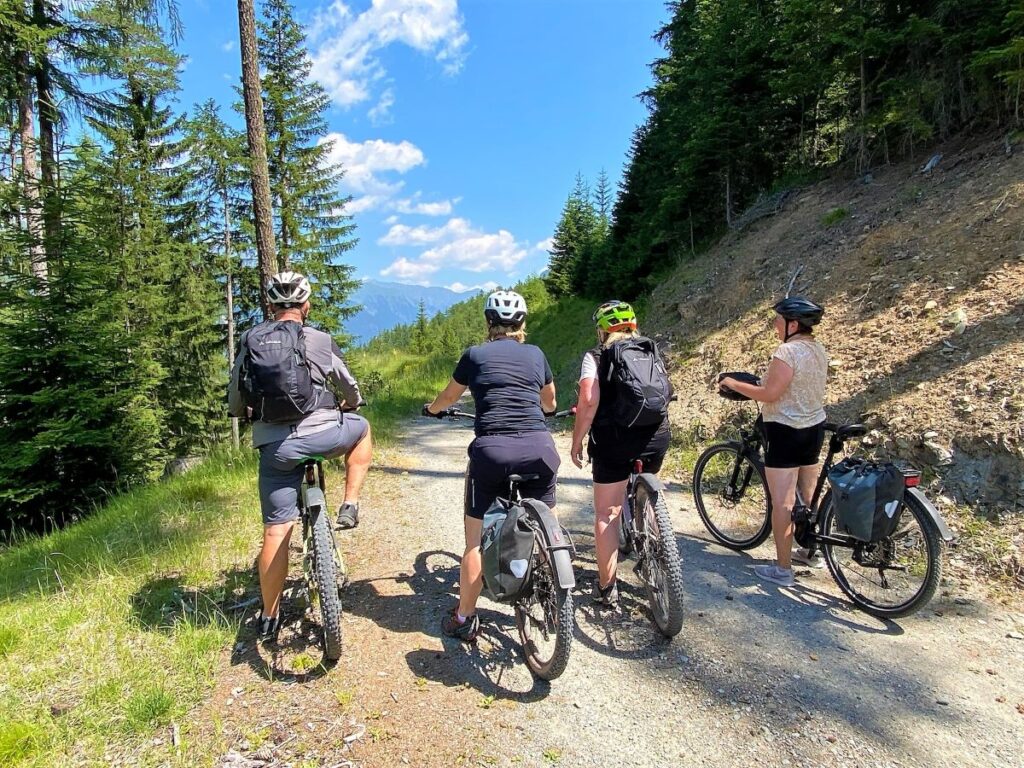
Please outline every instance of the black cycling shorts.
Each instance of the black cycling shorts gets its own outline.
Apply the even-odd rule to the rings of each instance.
[[[671,439],[671,434],[667,418],[661,425],[646,428],[592,427],[588,444],[588,454],[591,460],[594,484],[611,484],[627,480],[637,459],[642,460],[644,472],[656,473],[660,470]]]
[[[793,468],[817,465],[824,440],[824,422],[808,428],[795,428],[781,423],[768,421],[762,423],[762,430],[765,441],[765,466],[769,468]]]
[[[540,475],[537,479],[521,483],[519,489],[521,497],[536,499],[553,508],[556,502],[556,478],[560,460],[551,434],[544,429],[512,434],[485,435],[474,439],[468,449],[469,462],[466,478],[464,512],[469,517],[482,519],[497,497],[509,498],[509,474]]]

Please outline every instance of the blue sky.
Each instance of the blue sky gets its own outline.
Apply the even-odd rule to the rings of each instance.
[[[652,36],[668,14],[660,0],[295,0],[296,15],[306,30],[315,73],[333,98],[328,120],[335,156],[348,169],[344,188],[351,196],[359,243],[349,256],[360,277],[461,288],[511,283],[546,266],[548,240],[578,170],[592,182],[603,167],[616,185],[633,129],[646,113],[636,95],[651,83],[649,63],[661,53]],[[211,97],[220,102],[225,119],[233,120],[230,109],[240,69],[235,3],[221,0],[185,0],[179,4],[186,30],[178,49],[189,58],[181,76],[183,108]]]

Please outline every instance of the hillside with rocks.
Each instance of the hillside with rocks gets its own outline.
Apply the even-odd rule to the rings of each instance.
[[[827,409],[832,419],[863,420],[873,429],[863,444],[877,456],[900,458],[925,470],[931,494],[966,541],[952,563],[986,570],[1019,588],[1023,585],[1021,546],[1024,542],[1024,383],[1024,146],[1001,137],[950,144],[914,162],[878,168],[863,177],[829,180],[774,196],[739,220],[746,223],[697,259],[683,263],[652,295],[647,326],[673,342],[673,370],[681,401],[675,416],[684,447],[698,449],[714,437],[730,434],[737,419],[754,417],[752,408],[739,408],[715,395],[711,385],[717,372],[731,370],[763,372],[776,342],[770,329],[771,307],[795,277],[794,291],[812,296],[828,308],[819,333],[831,356]]]

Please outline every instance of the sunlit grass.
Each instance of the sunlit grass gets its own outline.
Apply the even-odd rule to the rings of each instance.
[[[215,452],[205,464],[188,474],[118,496],[84,521],[45,537],[29,538],[0,553],[0,766],[68,766],[107,762],[107,755],[130,754],[134,764],[194,764],[200,761],[186,741],[179,752],[170,751],[170,723],[182,724],[188,712],[209,691],[221,652],[233,644],[240,617],[223,609],[254,583],[250,553],[260,531],[253,455],[248,451],[237,454]]]

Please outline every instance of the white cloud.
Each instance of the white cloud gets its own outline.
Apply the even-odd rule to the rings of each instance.
[[[550,251],[554,244],[554,237],[550,237],[537,243],[534,247],[535,250],[546,253]]]
[[[387,73],[378,53],[394,43],[401,43],[440,62],[446,74],[454,74],[461,69],[468,40],[456,0],[373,0],[369,9],[357,14],[341,0],[335,0],[329,6],[319,8],[309,34],[312,53],[312,76],[323,84],[333,100],[341,106],[348,107],[370,99],[375,85],[385,78]]]
[[[380,207],[400,192],[404,185],[402,180],[392,181],[381,178],[379,174],[386,173],[403,174],[426,161],[422,151],[412,143],[404,140],[397,143],[374,139],[358,142],[350,141],[344,134],[333,132],[320,140],[319,144],[330,143],[331,148],[327,158],[329,163],[341,163],[345,173],[340,185],[342,190],[355,198],[346,207],[346,212],[352,214]]]
[[[462,198],[457,198],[432,202],[423,202],[419,200],[420,192],[412,197],[395,201],[394,208],[402,214],[412,214],[430,216],[445,216],[451,214],[455,206]]]
[[[395,246],[410,245],[423,245],[446,239],[452,240],[472,234],[472,230],[468,221],[460,218],[453,218],[441,227],[432,228],[426,225],[414,227],[398,224],[391,226],[387,234],[378,240],[378,244]]]
[[[466,285],[457,281],[444,287],[458,293],[473,291],[492,291],[499,287],[498,283],[491,281],[475,285]]]
[[[402,256],[380,273],[417,279],[443,268],[462,270],[475,273],[495,270],[507,272],[527,256],[527,250],[506,229],[491,233],[474,228],[468,220],[454,217],[440,227],[419,226],[415,227],[399,224],[392,225],[387,234],[378,241],[381,245],[400,246],[432,246],[413,259]]]
[[[384,219],[384,223],[388,225],[393,225],[399,221],[399,217],[396,215],[391,215]]]
[[[506,230],[500,230],[496,233],[476,233],[436,247],[422,253],[419,262],[427,264],[444,264],[450,266],[456,266],[471,272],[483,272],[497,269],[507,270],[526,257],[526,252],[515,240],[511,233]]]
[[[233,50],[235,46],[235,42],[232,38],[222,44],[221,49],[225,52],[229,52]]]
[[[413,262],[403,257],[398,259],[385,269],[380,270],[380,275],[388,277],[392,277],[403,280],[421,280],[427,276],[438,271],[440,267],[434,264],[420,263]]]
[[[368,111],[368,116],[374,125],[380,125],[386,123],[391,122],[390,108],[394,105],[395,101],[393,90],[388,87],[381,96],[376,105]]]

